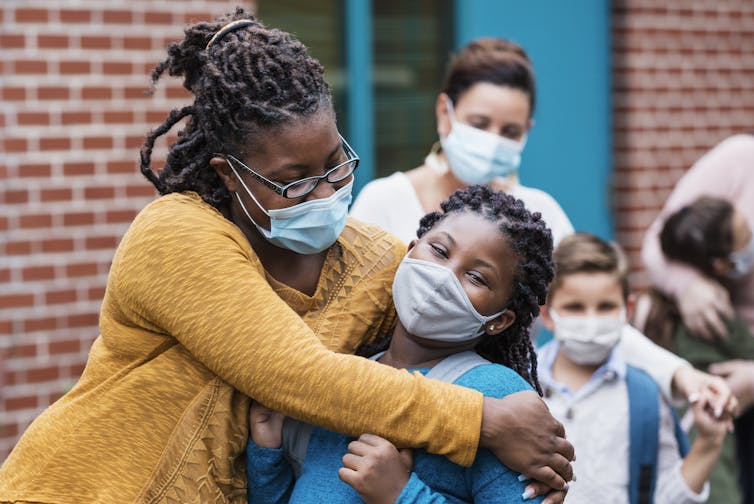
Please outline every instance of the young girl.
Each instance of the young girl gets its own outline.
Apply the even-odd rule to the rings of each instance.
[[[382,364],[426,374],[450,356],[483,357],[488,360],[464,372],[454,383],[481,391],[486,396],[500,397],[534,387],[539,392],[536,357],[529,338],[529,327],[545,298],[547,287],[553,275],[551,262],[552,236],[538,213],[531,214],[518,199],[484,186],[473,186],[455,193],[441,205],[442,212],[434,212],[422,218],[418,235],[396,273],[392,292],[399,319],[386,351],[376,357]],[[284,459],[280,429],[281,417],[255,407],[251,414],[252,436],[247,451],[250,502],[360,502],[359,496],[368,502],[437,502],[446,498],[472,502],[508,502],[533,496],[515,472],[497,461],[488,451],[482,449],[469,469],[422,450],[416,452],[413,462],[384,439],[368,434],[350,443],[348,437],[316,427],[312,431],[300,476],[294,485],[292,468]]]

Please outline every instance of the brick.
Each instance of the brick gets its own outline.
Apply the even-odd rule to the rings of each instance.
[[[72,190],[69,188],[57,188],[53,189],[42,189],[40,192],[40,199],[42,202],[57,201],[68,201],[72,199]]]
[[[46,265],[48,266],[35,266],[27,267],[22,269],[22,279],[25,281],[30,281],[49,280],[55,278],[55,268],[52,266]]]
[[[133,73],[133,65],[129,62],[104,62],[103,65],[103,73],[106,75],[125,75]]]
[[[54,355],[69,354],[73,353],[74,354],[81,352],[81,341],[77,339],[70,340],[52,341],[48,344],[48,349],[50,354]]]
[[[124,98],[129,99],[142,99],[149,98],[149,88],[140,86],[138,87],[130,86],[124,87]]]
[[[81,93],[81,98],[87,100],[99,100],[106,99],[108,100],[112,98],[113,91],[112,88],[99,86],[88,86],[82,88]]]
[[[150,50],[152,47],[152,39],[148,37],[125,37],[123,40],[123,45],[124,49],[131,50],[142,50],[140,51]]]
[[[123,124],[124,123],[126,124],[134,122],[134,116],[133,112],[129,111],[108,111],[104,113],[104,121],[107,123]]]
[[[65,269],[67,277],[78,277],[93,276],[98,273],[98,267],[97,263],[90,263],[75,263],[66,265]]]
[[[74,250],[74,240],[67,238],[53,238],[42,241],[42,251],[46,253],[69,252]]]
[[[39,318],[33,319],[28,319],[24,321],[24,332],[50,331],[57,329],[59,325],[58,320],[54,317],[43,317]]]
[[[166,89],[166,97],[173,99],[185,99],[190,97],[191,93],[182,86],[168,86]]]
[[[63,215],[63,224],[66,226],[88,226],[94,224],[95,220],[95,214],[92,212],[68,212]]]
[[[60,368],[57,366],[48,366],[44,367],[26,369],[26,381],[30,383],[50,382],[60,378]]]
[[[91,22],[91,13],[89,10],[79,9],[61,9],[59,15],[61,22],[66,23],[87,23]]]
[[[46,137],[40,139],[39,145],[41,150],[69,150],[71,147],[71,142],[70,138],[66,137]]]
[[[36,409],[39,405],[37,396],[23,396],[19,397],[9,397],[5,399],[5,408],[8,412],[20,410],[31,409]]]
[[[42,9],[21,8],[16,10],[15,15],[15,21],[18,23],[42,23],[48,21],[48,10]]]
[[[31,125],[49,125],[51,121],[50,114],[47,112],[19,112],[17,115],[17,123],[22,126]]]
[[[106,187],[89,187],[85,188],[84,193],[85,199],[112,199],[115,195],[115,191],[114,187],[104,186]]]
[[[26,151],[28,147],[27,140],[24,138],[7,138],[3,140],[3,145],[5,152],[22,152]]]
[[[112,38],[105,36],[82,36],[80,40],[80,45],[82,49],[110,49],[112,46]]]
[[[14,423],[5,423],[2,425],[0,425],[0,437],[14,438],[20,436],[20,430],[18,424]]]
[[[107,163],[107,173],[114,174],[139,173],[139,168],[138,164],[134,161],[111,161]]]
[[[115,249],[119,241],[117,237],[111,236],[99,236],[97,237],[90,237],[86,238],[85,242],[85,246],[88,250],[107,249]]]
[[[8,255],[26,255],[30,254],[32,250],[32,246],[31,242],[27,241],[12,241],[10,242],[6,242],[5,247],[5,253]]]
[[[43,228],[52,226],[52,216],[49,214],[29,214],[20,216],[19,220],[19,224],[21,228]]]
[[[59,63],[59,73],[64,75],[77,74],[89,74],[91,71],[91,64],[87,61],[63,61]]]
[[[84,314],[79,314],[69,315],[67,318],[67,322],[66,326],[70,328],[86,327],[91,326],[98,326],[99,322],[99,313],[86,313]]]
[[[69,176],[92,175],[95,173],[95,167],[94,163],[88,162],[70,162],[63,165],[63,171],[64,175]]]
[[[133,15],[131,11],[125,10],[105,10],[103,13],[103,22],[107,24],[128,24],[132,23],[133,19]]]
[[[18,294],[0,294],[0,309],[4,309],[26,307],[30,307],[34,305],[34,294],[26,294],[20,293]]]
[[[10,351],[11,356],[15,357],[24,358],[32,358],[37,356],[37,345],[33,344],[19,344],[13,346]]]
[[[92,116],[91,112],[81,111],[71,111],[69,112],[63,112],[61,116],[61,121],[63,125],[78,124],[88,124],[92,122]]]
[[[20,59],[13,62],[13,71],[17,74],[47,74],[47,62],[43,60]]]
[[[36,177],[45,178],[51,176],[51,166],[48,164],[21,164],[18,169],[18,176],[22,178],[29,178]]]
[[[83,145],[84,149],[111,149],[113,146],[113,141],[112,137],[85,137],[83,140]]]
[[[10,87],[2,87],[2,99],[5,101],[22,101],[26,100],[26,88],[20,87],[8,86]]]
[[[105,286],[101,287],[93,287],[87,290],[87,299],[91,301],[99,301],[103,299],[105,294]]]
[[[0,283],[6,283],[10,282],[11,275],[11,271],[10,268],[0,268]],[[2,330],[0,330],[0,335],[2,332]]]
[[[137,214],[137,210],[114,210],[106,212],[106,223],[125,223],[130,222],[134,219]]]
[[[25,47],[25,36],[22,34],[0,34],[0,48],[6,49],[13,48],[21,48]]]
[[[70,43],[69,35],[56,35],[40,34],[37,38],[37,44],[39,48],[48,48],[52,49],[57,48],[68,48]]]
[[[145,14],[144,20],[146,24],[160,24],[173,25],[173,17],[172,13],[168,12],[147,11]]]
[[[40,86],[37,91],[37,98],[40,100],[68,100],[70,96],[70,91],[67,87],[55,86]]]
[[[25,189],[18,190],[7,190],[2,193],[2,202],[6,204],[23,204],[28,202],[29,198],[29,192]]]
[[[156,196],[156,192],[155,187],[148,183],[137,185],[130,185],[126,187],[126,197],[149,197]]]

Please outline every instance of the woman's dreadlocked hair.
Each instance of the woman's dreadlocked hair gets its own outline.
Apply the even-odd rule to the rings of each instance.
[[[435,225],[453,213],[472,212],[494,222],[499,222],[499,229],[506,237],[518,260],[513,282],[513,289],[507,307],[516,314],[515,322],[503,332],[497,335],[484,334],[475,349],[478,354],[491,361],[510,367],[526,380],[542,395],[537,376],[537,359],[529,334],[530,325],[539,313],[539,307],[545,303],[549,284],[553,278],[552,252],[553,248],[552,235],[538,212],[532,213],[525,208],[523,202],[502,192],[495,191],[486,186],[476,185],[456,192],[441,204],[442,212],[433,212],[422,218],[416,235],[420,238]]]
[[[332,107],[329,87],[325,81],[321,64],[309,55],[305,46],[288,33],[275,29],[268,29],[240,7],[235,12],[212,22],[203,22],[187,27],[183,41],[168,45],[168,58],[153,69],[152,80],[154,86],[166,70],[172,76],[183,76],[183,86],[195,96],[193,104],[171,111],[166,121],[149,134],[141,150],[141,171],[161,194],[184,191],[195,191],[208,203],[222,211],[230,202],[230,194],[209,162],[214,153],[226,153],[242,158],[254,134],[261,128],[278,125],[303,117],[310,116],[325,106]],[[179,132],[177,140],[170,148],[165,165],[157,176],[151,169],[151,154],[156,139],[167,132],[184,117],[189,117],[186,127]],[[223,26],[233,20],[249,20],[250,24],[222,34],[207,45]]]

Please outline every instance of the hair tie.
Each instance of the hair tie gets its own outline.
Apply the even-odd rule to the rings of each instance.
[[[219,29],[209,41],[206,46],[205,50],[209,48],[212,44],[220,40],[222,37],[231,32],[239,29],[257,23],[251,20],[245,19],[231,21]]]

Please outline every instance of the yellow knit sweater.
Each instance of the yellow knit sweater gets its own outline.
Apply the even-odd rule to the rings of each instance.
[[[274,281],[266,273],[242,232],[194,193],[164,195],[139,213],[114,256],[100,318],[100,335],[93,344],[84,373],[75,387],[33,422],[0,470],[0,501],[70,502],[246,502],[244,452],[247,435],[248,396],[288,415],[350,435],[372,432],[405,446],[421,447],[470,465],[478,445],[483,397],[477,392],[415,376],[349,354],[364,341],[386,333],[394,319],[389,288],[405,247],[385,232],[350,219],[338,243],[330,249],[315,294],[310,297]]]

